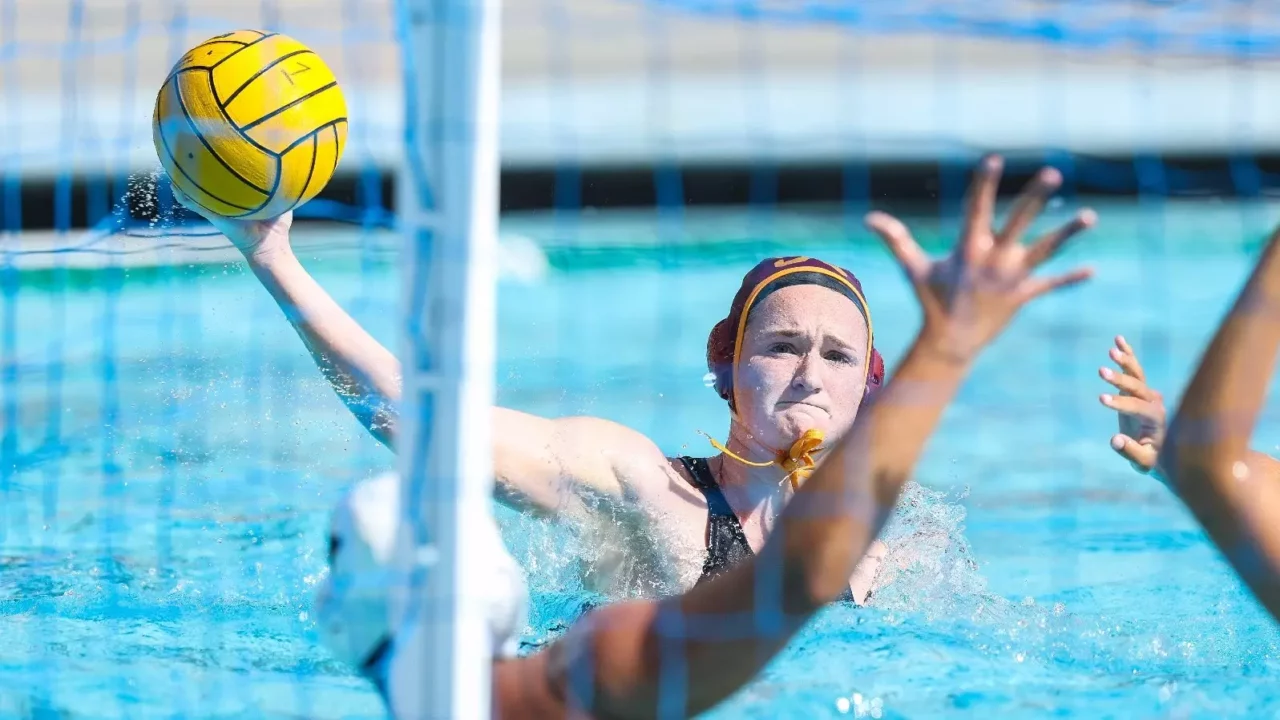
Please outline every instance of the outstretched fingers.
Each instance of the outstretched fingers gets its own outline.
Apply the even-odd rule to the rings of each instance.
[[[930,265],[930,259],[913,237],[904,224],[896,218],[883,212],[875,211],[868,214],[864,221],[867,227],[879,235],[904,271],[914,281],[918,281],[927,276]]]
[[[212,224],[221,232],[227,232],[221,224],[223,219],[211,212],[195,201],[175,184],[171,184],[171,190],[176,202],[189,211],[196,214]]]
[[[1145,419],[1152,422],[1163,422],[1163,410],[1156,402],[1135,396],[1129,395],[1116,395],[1107,393],[1099,396],[1099,401],[1106,407],[1119,413]]]
[[[1097,214],[1092,209],[1083,209],[1073,219],[1056,229],[1042,236],[1027,248],[1026,261],[1028,268],[1035,268],[1054,257],[1068,241],[1080,233],[1094,226],[1097,221]]]
[[[1004,161],[998,156],[992,155],[983,159],[975,173],[969,191],[964,223],[961,236],[959,250],[963,259],[967,262],[973,261],[977,254],[985,250],[982,245],[990,235],[994,220],[994,208]]]
[[[1123,434],[1118,434],[1112,437],[1110,444],[1113,450],[1130,462],[1135,469],[1144,473],[1149,472],[1155,467],[1158,457],[1158,451],[1153,445],[1139,442]]]
[[[1117,335],[1114,340],[1116,347],[1123,352],[1133,355],[1136,355],[1132,347],[1122,335]]]
[[[186,193],[175,184],[170,183],[171,191],[176,202],[180,205],[194,212],[199,212],[199,205],[195,203],[191,199]]]
[[[1107,382],[1121,392],[1148,401],[1155,402],[1159,400],[1159,394],[1139,378],[1129,374],[1112,370],[1104,367],[1099,370],[1100,376]]]
[[[1026,231],[1040,214],[1048,201],[1062,184],[1062,174],[1054,168],[1043,168],[1025,187],[1014,202],[1004,227],[996,237],[995,242],[997,246],[1004,246],[1019,241]]]
[[[1023,292],[1024,302],[1034,299],[1046,294],[1082,283],[1092,277],[1094,271],[1090,268],[1080,268],[1070,272],[1045,278],[1030,278],[1025,282]]]
[[[1109,352],[1109,356],[1121,369],[1125,374],[1145,382],[1145,372],[1132,348],[1122,336],[1117,336],[1115,340],[1116,347]]]
[[[175,185],[171,185],[175,200],[188,210],[203,218],[217,231],[225,236],[237,247],[243,251],[254,247],[260,243],[271,225],[280,223],[283,217],[285,223],[283,227],[287,229],[291,220],[289,213],[271,221],[248,221],[220,216],[196,202]]]

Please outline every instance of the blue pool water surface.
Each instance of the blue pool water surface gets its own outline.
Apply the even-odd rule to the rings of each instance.
[[[237,265],[191,269],[7,274],[0,306],[0,717],[377,717],[382,709],[370,687],[319,647],[310,605],[323,572],[327,512],[348,482],[393,466],[393,456],[365,434],[325,384],[293,332],[256,282]],[[890,578],[865,609],[833,608],[820,615],[757,681],[712,715],[716,717],[1258,717],[1279,715],[1277,632],[1176,501],[1155,480],[1134,473],[1106,447],[1115,418],[1096,401],[1105,388],[1096,374],[1116,333],[1126,334],[1145,360],[1153,382],[1175,400],[1203,344],[1242,281],[1276,208],[1204,202],[1103,205],[1101,227],[1054,267],[1088,259],[1099,271],[1092,284],[1037,303],[987,352],[944,419],[887,533]],[[596,414],[650,434],[667,453],[710,453],[698,430],[721,434],[728,424],[724,405],[703,382],[705,332],[722,316],[743,272],[765,254],[814,254],[849,267],[861,277],[872,305],[877,338],[891,369],[917,327],[914,301],[885,252],[838,211],[807,211],[514,217],[503,223],[508,240],[544,248],[548,271],[504,280],[500,288],[498,393],[501,404],[545,415]],[[303,227],[332,241],[303,256],[319,280],[385,343],[396,343],[397,270],[393,236]],[[536,606],[524,640],[534,647],[574,620],[588,596],[570,572],[575,542],[568,530],[499,511],[506,540],[530,573]],[[1275,450],[1278,416],[1272,411],[1256,434],[1259,450]],[[921,220],[921,238],[934,242],[948,227]]]

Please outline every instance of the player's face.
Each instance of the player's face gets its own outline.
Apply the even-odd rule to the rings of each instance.
[[[811,429],[823,430],[830,442],[849,430],[863,399],[866,384],[868,329],[863,315],[846,296],[817,285],[797,285],[775,291],[752,311],[745,330],[742,350],[736,376],[738,415],[746,430],[756,440],[774,449],[785,450],[804,432]]]

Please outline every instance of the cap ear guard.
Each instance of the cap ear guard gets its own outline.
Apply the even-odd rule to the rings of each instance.
[[[885,378],[885,366],[883,357],[877,349],[873,348],[869,359],[870,365],[867,381],[867,391],[868,395],[872,390],[882,386]]]
[[[708,371],[714,376],[713,386],[719,396],[729,404],[733,410],[732,389],[733,366],[732,361],[733,350],[731,334],[729,326],[730,321],[726,318],[717,323],[713,328],[708,337],[707,362]]]

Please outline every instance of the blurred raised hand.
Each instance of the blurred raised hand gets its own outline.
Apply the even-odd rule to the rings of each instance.
[[[1129,462],[1134,469],[1142,473],[1150,473],[1155,469],[1158,454],[1164,442],[1166,427],[1166,410],[1162,394],[1148,385],[1143,368],[1130,344],[1121,336],[1117,336],[1109,355],[1119,370],[1106,367],[1099,368],[1100,377],[1118,390],[1119,394],[1105,393],[1099,396],[1101,403],[1117,412],[1119,432],[1110,439],[1111,447]]]
[[[1016,199],[1001,230],[995,230],[994,206],[1002,167],[999,157],[984,159],[971,188],[962,233],[949,256],[931,261],[902,222],[886,213],[874,212],[867,217],[867,225],[880,235],[905,272],[919,300],[925,318],[922,332],[935,338],[938,349],[960,361],[968,361],[999,334],[1019,309],[1034,298],[1082,282],[1092,275],[1090,270],[1083,268],[1052,276],[1034,276],[1035,269],[1054,256],[1075,235],[1095,224],[1097,216],[1090,210],[1083,210],[1069,222],[1025,245],[1022,238],[1061,184],[1061,173],[1049,167],[1041,170]]]

